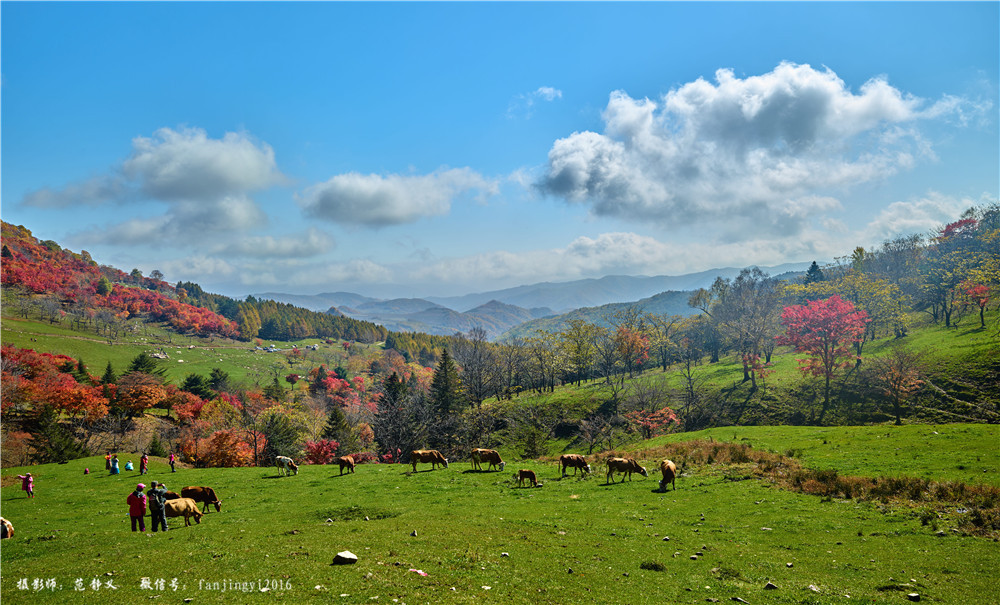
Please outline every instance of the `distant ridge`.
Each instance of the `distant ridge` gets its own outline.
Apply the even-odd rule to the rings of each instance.
[[[691,290],[710,287],[717,277],[734,278],[742,269],[734,266],[678,276],[627,276],[619,275],[557,283],[547,282],[455,297],[400,298],[384,300],[347,292],[301,295],[270,292],[253,296],[292,304],[313,310],[341,314],[351,318],[375,323],[394,331],[423,333],[447,336],[481,326],[492,340],[512,331],[516,334],[521,323],[532,322],[527,328],[534,329],[560,322],[552,316],[576,313],[587,316],[606,311],[609,305],[638,304],[656,311],[683,314],[692,312],[685,304]],[[810,263],[802,262],[760,268],[774,277],[781,277],[805,271]]]
[[[455,297],[424,297],[430,301],[457,310],[471,309],[491,300],[495,300],[525,308],[546,307],[562,312],[612,303],[636,301],[667,291],[687,291],[710,287],[717,277],[733,278],[743,269],[732,267],[727,267],[678,276],[625,276],[619,275],[557,283],[547,282]],[[772,267],[759,267],[774,277],[782,273],[805,271],[812,262],[784,264]]]
[[[617,275],[563,282],[545,282],[492,291],[447,297],[427,296],[420,299],[394,299],[399,300],[424,300],[430,307],[436,304],[460,312],[468,312],[491,301],[495,301],[527,309],[548,308],[560,313],[583,307],[590,307],[613,303],[636,301],[667,291],[686,291],[709,287],[717,277],[731,278],[736,276],[742,268],[726,267],[677,276],[633,276]],[[255,297],[290,303],[313,310],[326,311],[331,307],[360,309],[367,303],[384,303],[389,301],[346,292],[300,295],[270,292],[254,295]],[[805,271],[812,261],[759,268],[775,277],[783,273]]]

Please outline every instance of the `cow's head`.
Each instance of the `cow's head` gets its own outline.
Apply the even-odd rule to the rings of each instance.
[[[502,473],[503,471],[506,463],[503,461],[502,461],[499,463],[499,469]]]
[[[293,462],[289,462],[289,466],[293,471],[296,476],[298,473],[298,466]]]
[[[212,503],[215,507],[217,512],[221,512],[221,501],[217,500]]]
[[[586,470],[588,473],[592,472],[590,464],[586,464]]]
[[[664,478],[659,481],[659,488],[661,492],[666,491],[666,486],[667,482]]]
[[[640,466],[638,472],[644,477],[648,477],[648,473],[646,468]]]
[[[443,464],[444,468],[448,468],[449,463],[447,458],[444,458],[443,460]]]

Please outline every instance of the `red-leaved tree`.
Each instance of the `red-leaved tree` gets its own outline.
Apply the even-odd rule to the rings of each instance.
[[[816,376],[821,376],[825,379],[823,407],[820,416],[821,421],[829,406],[830,384],[837,370],[852,366],[859,358],[850,347],[862,338],[868,318],[866,311],[856,309],[852,303],[834,295],[827,299],[810,301],[807,305],[795,305],[787,307],[783,310],[781,321],[787,332],[777,338],[779,343],[792,345],[797,352],[806,352],[810,357],[797,360],[803,372]]]
[[[668,407],[661,408],[663,409],[653,411],[639,410],[626,413],[624,417],[639,430],[644,439],[648,439],[663,433],[667,432],[674,426],[679,424],[679,420],[674,411]]]

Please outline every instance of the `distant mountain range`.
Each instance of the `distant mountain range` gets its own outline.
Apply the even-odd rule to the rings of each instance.
[[[370,321],[395,331],[411,331],[442,335],[466,332],[476,326],[483,327],[491,339],[527,322],[538,328],[547,323],[543,318],[566,314],[580,309],[599,314],[607,311],[591,311],[609,304],[634,303],[658,308],[650,312],[687,314],[686,301],[690,291],[711,286],[717,277],[732,278],[740,273],[740,268],[727,267],[679,276],[612,276],[558,283],[547,282],[455,297],[435,297],[382,300],[348,292],[338,292],[304,295],[271,292],[254,294],[254,298],[269,299],[314,310],[339,313],[355,319]],[[805,271],[810,263],[802,262],[759,268],[775,277],[785,278]]]

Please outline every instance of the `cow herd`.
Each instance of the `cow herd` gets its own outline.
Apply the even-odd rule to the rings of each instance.
[[[631,482],[633,472],[648,478],[648,471],[633,458],[609,457],[606,461],[607,468],[606,479],[607,483],[614,483],[616,474],[622,475],[622,482],[627,476]],[[502,472],[506,464],[496,450],[479,448],[474,448],[470,455],[473,470],[483,470],[482,463],[488,464],[487,470],[497,469]],[[417,464],[431,464],[434,471],[439,464],[444,468],[448,468],[449,462],[438,450],[428,449],[411,451],[411,461],[413,472],[417,472]],[[581,476],[592,472],[591,466],[581,454],[563,454],[559,459],[562,477],[568,476],[567,469],[572,468],[574,477],[580,470]],[[676,491],[676,465],[672,461],[664,459],[659,463],[662,478],[659,483],[660,491],[665,491],[669,483]],[[521,487],[527,482],[533,487],[541,487],[533,470],[521,469],[513,474],[513,480]],[[280,474],[288,475],[292,472],[297,475],[298,468],[290,457],[278,456],[276,462]],[[356,462],[352,456],[340,456],[333,461],[340,466],[340,476],[346,468],[349,474],[354,473]],[[218,511],[220,504],[216,501],[207,503],[214,503]]]

